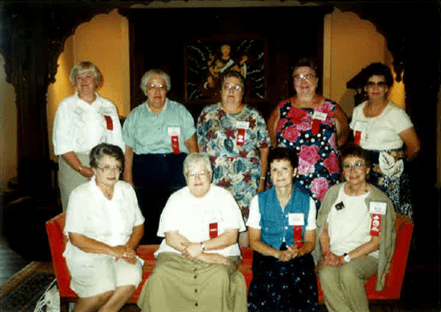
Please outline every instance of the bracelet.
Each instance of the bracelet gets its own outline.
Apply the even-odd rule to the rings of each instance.
[[[260,177],[260,180],[265,180],[266,178],[267,177],[264,176]]]

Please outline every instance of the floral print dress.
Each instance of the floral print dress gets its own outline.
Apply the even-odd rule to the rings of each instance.
[[[280,113],[280,117],[276,127],[277,143],[278,147],[285,147],[295,151],[299,158],[299,163],[298,172],[295,184],[307,191],[314,200],[318,209],[328,189],[334,184],[338,183],[340,179],[340,173],[338,159],[338,149],[336,141],[336,124],[334,114],[336,103],[330,100],[326,99],[322,105],[315,109],[302,108],[302,109],[294,107],[289,98],[279,104]]]
[[[249,205],[253,197],[257,192],[261,174],[261,165],[259,149],[270,146],[270,138],[267,130],[265,121],[261,114],[254,108],[246,106],[239,112],[235,114],[228,114],[222,108],[220,103],[205,106],[198,119],[197,126],[197,135],[198,141],[201,151],[207,153],[210,157],[212,163],[213,173],[213,184],[226,188],[232,193],[240,208],[245,221],[249,218]]]

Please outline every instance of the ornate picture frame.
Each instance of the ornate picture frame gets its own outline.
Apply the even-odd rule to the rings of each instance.
[[[246,82],[245,91],[245,97],[247,102],[256,102],[267,99],[267,52],[266,39],[257,37],[255,38],[240,38],[231,36],[225,37],[195,38],[184,40],[184,59],[185,99],[187,103],[214,103],[220,100],[220,76],[227,71],[233,70],[241,73],[244,77]]]

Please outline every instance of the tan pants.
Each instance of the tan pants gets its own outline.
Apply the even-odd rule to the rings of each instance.
[[[340,267],[323,266],[319,268],[318,272],[321,286],[324,294],[326,307],[331,312],[369,312],[369,303],[365,289],[365,284],[368,279],[377,272],[378,266],[378,260],[373,257],[368,256],[355,259]]]
[[[59,156],[59,173],[58,173],[60,193],[62,204],[63,211],[66,211],[70,194],[74,189],[80,185],[89,181],[90,180],[84,177],[76,171],[69,166],[62,156]],[[81,162],[85,166],[89,166],[89,154],[78,154],[77,152],[77,156]]]

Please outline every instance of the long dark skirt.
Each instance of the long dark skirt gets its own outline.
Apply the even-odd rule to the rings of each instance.
[[[161,213],[165,205],[171,194],[185,186],[186,184],[183,172],[183,162],[187,154],[181,154],[177,155],[171,154],[152,154],[134,155],[133,164],[133,178],[139,206],[146,220],[144,225],[145,231],[140,244],[157,244],[161,243],[162,239],[157,237],[157,232]]]
[[[248,308],[250,312],[254,311],[265,312],[291,312],[318,311],[318,296],[317,283],[313,258],[310,254],[296,258],[288,262],[283,262],[271,256],[264,256],[254,251],[253,258],[253,279],[250,286],[248,300]]]

